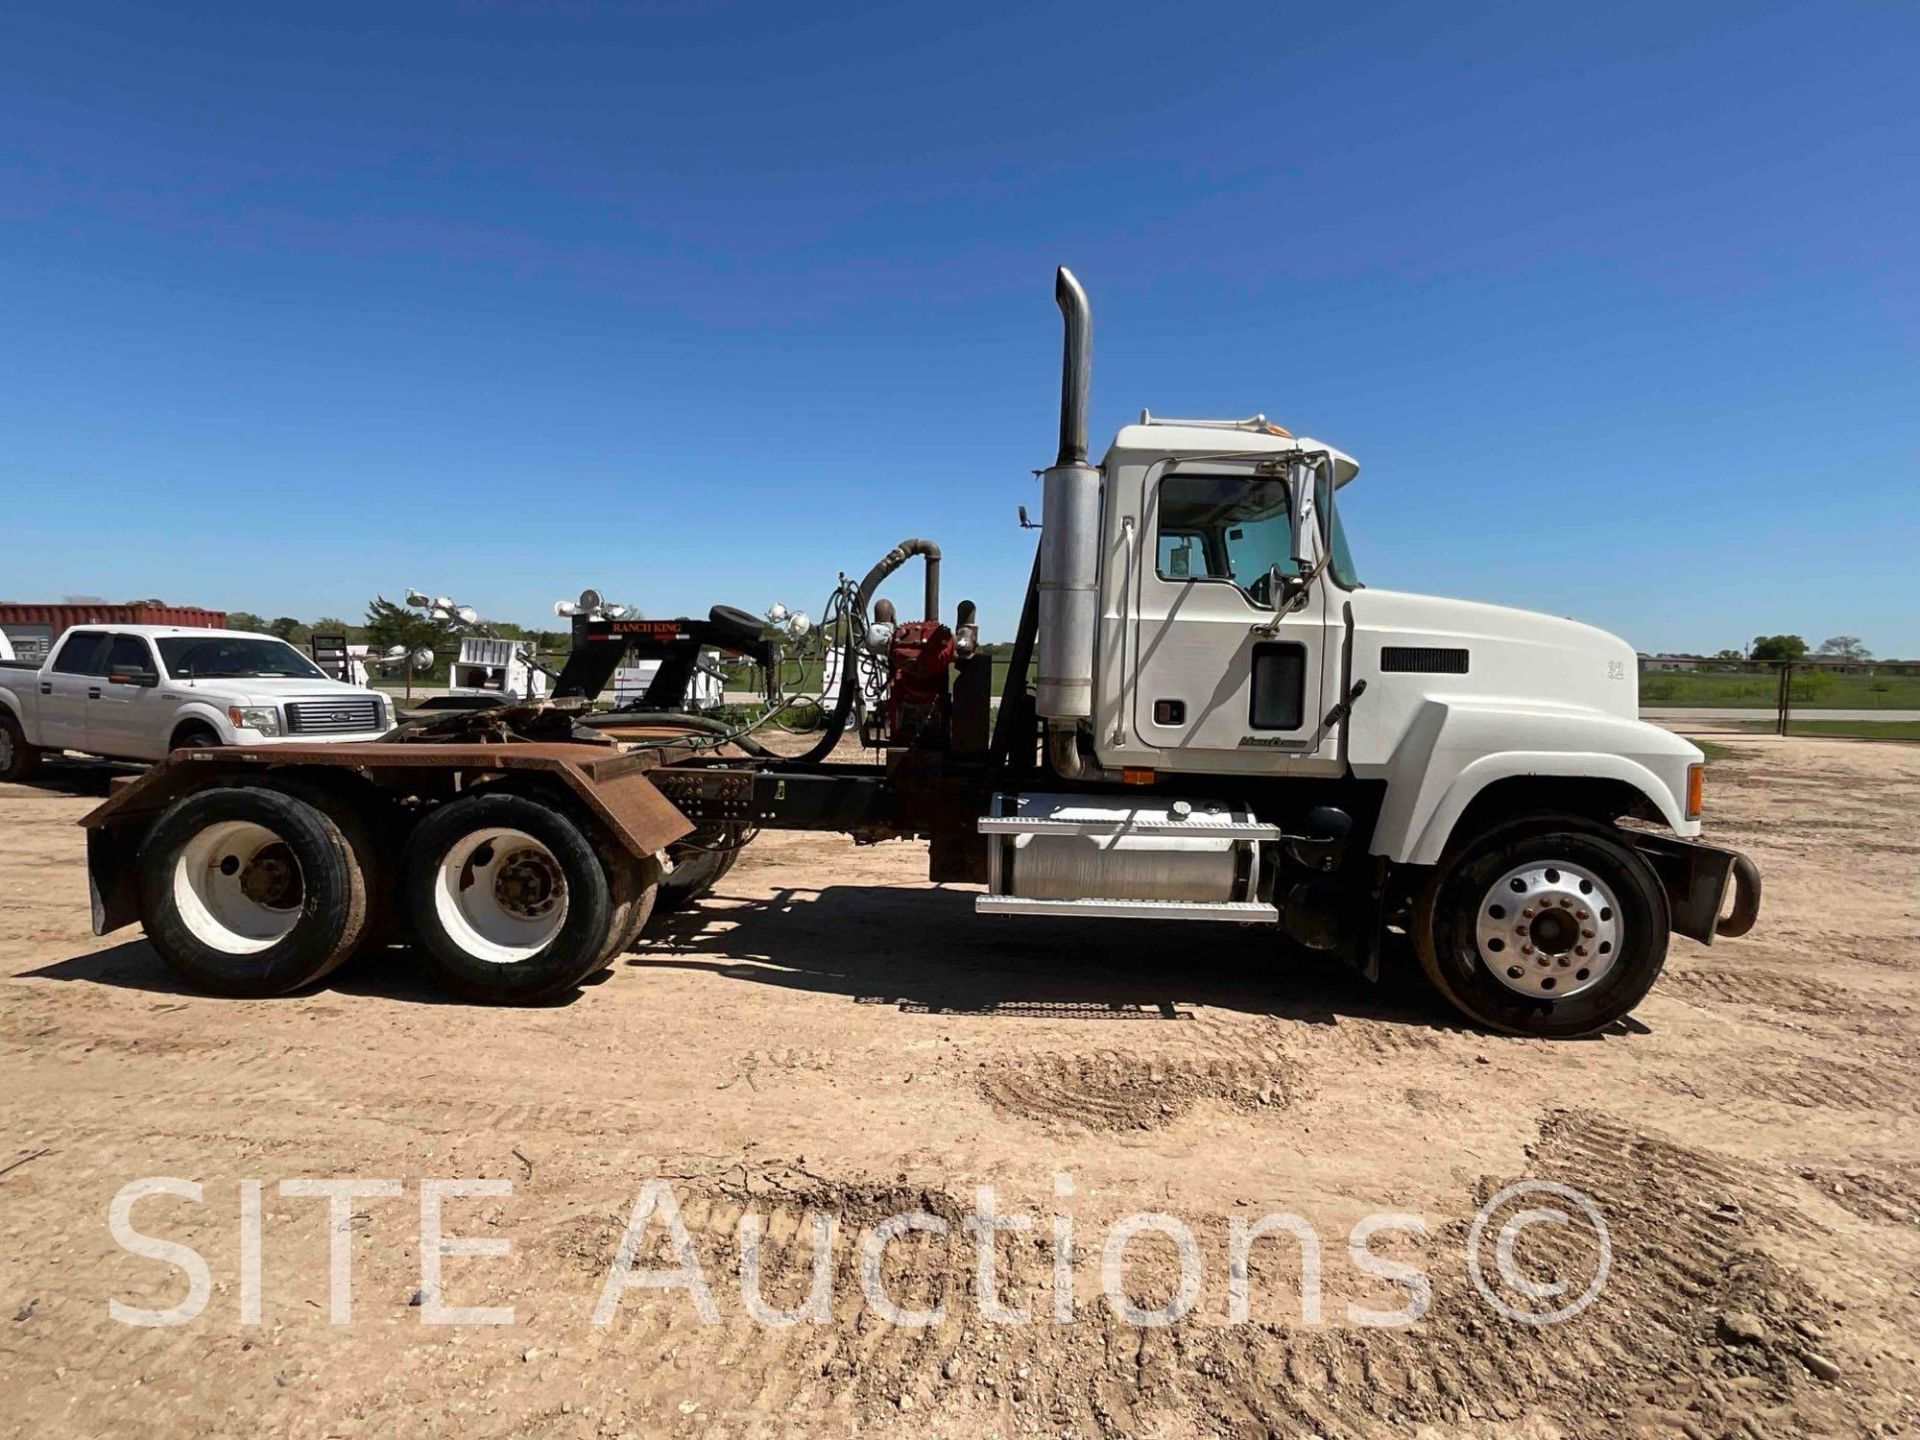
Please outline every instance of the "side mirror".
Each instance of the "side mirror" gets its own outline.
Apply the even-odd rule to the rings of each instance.
[[[136,686],[142,688],[156,688],[159,682],[158,673],[150,669],[111,669],[107,677],[108,684]]]
[[[1292,557],[1303,572],[1310,570],[1314,562],[1313,538],[1318,528],[1316,501],[1316,465],[1304,459],[1295,459],[1288,469],[1293,525]]]
[[[1265,577],[1265,592],[1268,608],[1275,612],[1276,618],[1292,611],[1307,587],[1307,580],[1301,571],[1287,572],[1277,562],[1270,565]]]

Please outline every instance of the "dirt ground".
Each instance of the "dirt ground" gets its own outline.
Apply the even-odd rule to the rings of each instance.
[[[444,1004],[403,951],[340,972],[328,989],[270,1002],[223,1001],[181,991],[136,932],[89,935],[79,818],[105,790],[101,771],[74,768],[0,795],[0,1430],[13,1435],[703,1435],[921,1432],[941,1436],[1753,1435],[1920,1433],[1920,747],[1742,739],[1709,772],[1708,833],[1753,853],[1768,881],[1760,927],[1711,950],[1676,939],[1665,977],[1630,1022],[1594,1041],[1555,1044],[1494,1038],[1457,1027],[1398,960],[1382,985],[1283,959],[1255,928],[1066,925],[975,917],[967,889],[926,890],[920,847],[764,836],[710,899],[564,1006],[521,1012]],[[1474,1285],[1465,1253],[1482,1202],[1521,1178],[1562,1183],[1590,1198],[1606,1224],[1611,1262],[1590,1306],[1554,1326],[1509,1319]],[[1127,1324],[1104,1297],[1099,1258],[1128,1214],[1162,1211],[1195,1234],[1201,1282],[1192,1310],[1162,1328]],[[616,1290],[610,1323],[592,1323],[637,1197],[664,1180],[711,1292],[711,1324],[685,1288]],[[152,1175],[197,1182],[201,1196],[140,1199],[131,1225],[204,1256],[211,1290],[187,1324],[140,1328],[113,1318],[110,1303],[161,1310],[192,1295],[183,1270],[115,1242],[108,1209],[123,1186]],[[832,1318],[775,1329],[750,1318],[739,1280],[742,1215],[762,1222],[765,1304],[798,1306],[814,1277],[810,1211],[837,1222],[823,1268]],[[1520,1224],[1508,1271],[1581,1294],[1601,1252],[1590,1226]],[[420,1275],[422,1181],[502,1179],[511,1193],[445,1201],[446,1233],[507,1242],[502,1256],[447,1255],[437,1289]],[[877,1278],[901,1308],[947,1307],[937,1324],[890,1323],[862,1293],[865,1227],[908,1210],[950,1221],[948,1235],[911,1231],[885,1248]],[[1033,1226],[997,1241],[997,1301],[1032,1312],[1025,1324],[986,1318],[968,1215],[981,1185]],[[1323,1303],[1314,1324],[1302,1241],[1269,1235],[1244,1267],[1248,1315],[1235,1315],[1232,1225],[1291,1211],[1319,1238]],[[1178,1297],[1175,1242],[1150,1228],[1125,1247],[1119,1282],[1141,1309]],[[1407,1307],[1414,1285],[1368,1272],[1348,1252],[1356,1221],[1399,1213],[1361,1257],[1418,1266],[1431,1302],[1411,1325],[1375,1327],[1348,1312]],[[346,1201],[336,1236],[326,1200],[279,1192],[300,1177],[396,1180],[399,1194]],[[242,1262],[244,1181],[262,1181],[257,1323]],[[1071,1320],[1054,1319],[1054,1216],[1072,1228]],[[329,1256],[335,1241],[351,1263],[351,1322],[330,1324]],[[631,1259],[638,1274],[675,1265],[661,1210]],[[428,1324],[434,1305],[512,1307],[512,1324]],[[1494,1241],[1511,1207],[1481,1233],[1481,1274],[1502,1294]]]

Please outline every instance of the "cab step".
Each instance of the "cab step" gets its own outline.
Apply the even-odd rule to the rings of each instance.
[[[1162,900],[1085,898],[1075,899],[1044,899],[985,894],[976,897],[976,913],[1030,916],[1074,916],[1086,918],[1122,918],[1192,920],[1262,924],[1278,924],[1279,913],[1273,905],[1260,902],[1203,902]]]

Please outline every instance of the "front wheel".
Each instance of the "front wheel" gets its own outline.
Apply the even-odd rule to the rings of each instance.
[[[1416,898],[1412,917],[1415,946],[1424,972],[1453,1006],[1478,1024],[1511,1033],[1562,1039],[1598,1032],[1628,1014],[1643,999],[1662,972],[1671,920],[1664,889],[1650,867],[1615,830],[1572,816],[1541,816],[1508,823],[1470,842],[1438,867]]]
[[[402,866],[402,894],[418,940],[446,988],[464,998],[489,1003],[532,1003],[565,993],[600,966],[609,946],[615,899],[607,873],[586,836],[572,820],[548,806],[523,796],[498,793],[471,796],[445,804],[419,823],[408,840]]]

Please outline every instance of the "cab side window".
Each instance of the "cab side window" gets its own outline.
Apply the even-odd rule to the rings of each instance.
[[[1174,474],[1164,479],[1159,486],[1156,543],[1157,574],[1166,581],[1226,580],[1252,596],[1263,599],[1269,569],[1277,564],[1284,573],[1293,573],[1293,531],[1287,484],[1281,479]]]
[[[114,635],[107,653],[103,673],[153,670],[155,667],[150,649],[146,641],[138,636]]]
[[[76,631],[70,633],[63,642],[50,670],[56,673],[91,676],[105,675],[105,658],[109,637],[105,632]]]

